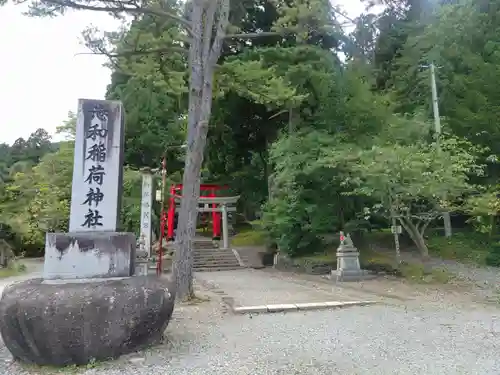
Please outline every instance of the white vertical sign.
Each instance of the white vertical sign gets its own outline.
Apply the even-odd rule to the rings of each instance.
[[[151,212],[153,200],[153,178],[152,174],[148,173],[142,173],[142,191],[141,206],[140,237],[144,244],[144,251],[145,249],[150,257],[151,254],[151,235],[152,231],[151,224]]]
[[[78,105],[72,187],[72,193],[69,232],[99,231],[116,231],[119,218],[121,196],[123,153],[123,133],[124,129],[123,116],[123,108],[120,102],[109,101],[80,99]]]

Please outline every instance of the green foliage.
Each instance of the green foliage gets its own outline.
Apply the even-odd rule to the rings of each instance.
[[[425,249],[425,228],[434,225],[444,209],[454,211],[453,216],[473,227],[481,238],[496,235],[498,216],[498,181],[500,170],[495,155],[500,154],[500,132],[497,125],[499,98],[499,1],[451,1],[375,0],[386,7],[380,17],[368,11],[355,20],[355,30],[347,36],[336,18],[335,8],[326,0],[284,2],[273,0],[232,0],[228,34],[252,34],[227,37],[215,73],[213,104],[202,179],[229,184],[232,192],[242,195],[237,209],[248,222],[262,216],[264,227],[236,235],[236,244],[276,242],[282,250],[295,257],[325,252],[326,238],[341,230],[367,233],[375,227],[388,227],[387,217],[396,217],[417,245]],[[184,143],[187,135],[189,62],[187,53],[188,35],[183,20],[191,5],[172,0],[144,3],[146,12],[131,9],[136,4],[96,0],[93,5],[108,5],[117,17],[128,11],[135,13],[133,20],[116,31],[104,32],[90,28],[83,33],[86,44],[95,52],[109,55],[112,78],[106,97],[123,101],[127,113],[124,192],[122,230],[137,231],[139,224],[140,175],[136,170],[142,166],[157,167],[165,154],[170,179],[180,181],[184,155],[178,146]],[[0,235],[31,255],[40,251],[45,231],[67,230],[72,166],[72,143],[52,144],[47,133],[40,128],[27,139],[18,139],[12,146],[0,144]],[[448,258],[495,264],[497,251],[493,240],[477,246],[459,235],[448,240],[431,236],[429,242],[430,252]],[[440,107],[444,131],[438,150],[430,121],[432,112],[428,63],[435,62]],[[65,0],[58,4],[47,1],[30,2],[32,15],[59,15],[71,8],[85,9],[90,3],[86,0],[71,2]],[[71,141],[74,137],[76,118],[72,112],[58,131]],[[335,53],[342,49],[348,61],[344,64]],[[408,275],[417,274],[422,270],[410,269]],[[158,220],[155,206],[154,223]]]
[[[75,113],[71,111],[69,112],[68,113],[68,119],[64,121],[62,125],[58,126],[56,129],[56,134],[60,134],[65,136],[66,140],[70,141],[74,141],[76,136],[76,126],[77,118]]]
[[[44,155],[39,164],[20,172],[17,172],[5,186],[3,192],[0,196],[0,221],[7,229],[4,238],[14,245],[14,251],[18,253],[23,252],[28,256],[41,256],[44,246],[46,233],[58,231],[64,232],[68,230],[71,195],[71,187],[73,164],[73,142],[62,142],[58,151]],[[139,172],[126,169],[124,175],[124,192],[122,214],[122,229],[133,232],[138,231],[140,219],[141,178]]]
[[[15,174],[11,182],[6,186],[1,218],[20,236],[20,241],[24,244],[27,255],[32,255],[37,252],[44,242],[46,232],[57,230],[67,230],[68,225],[73,161],[73,144],[63,144],[56,153],[45,155],[39,164],[27,170]]]
[[[500,267],[500,241],[497,240],[497,241],[492,244],[491,246],[491,250],[487,256],[485,260],[486,265],[497,267]]]
[[[498,20],[498,1],[493,1],[487,12],[480,10],[483,5],[479,2],[466,0],[450,5],[441,7],[424,29],[417,33],[413,32],[402,50],[401,57],[397,62],[394,73],[397,98],[403,111],[412,111],[417,106],[426,106],[430,112],[431,105],[430,100],[429,69],[421,69],[420,65],[433,61],[437,66],[437,80],[440,99],[440,110],[452,132],[458,136],[467,138],[476,144],[487,146],[495,155],[500,151],[498,147],[500,134],[495,122],[499,112],[498,99],[498,88],[493,84],[499,77],[500,49],[496,42],[500,27]]]
[[[342,210],[343,214],[349,206],[346,195],[354,197],[365,196],[372,199],[378,212],[394,215],[401,221],[416,243],[425,251],[422,231],[415,232],[419,222],[427,223],[439,215],[444,207],[449,208],[454,200],[470,190],[469,174],[482,172],[481,166],[476,164],[475,148],[469,143],[450,136],[441,140],[441,149],[432,143],[426,142],[429,126],[416,118],[387,117],[389,122],[372,141],[371,147],[361,147],[355,144],[343,143],[341,138],[322,132],[299,133],[279,140],[271,151],[271,161],[274,167],[272,199],[266,205],[265,223],[282,250],[294,255],[315,251],[320,245],[320,234],[340,229],[346,223],[335,222],[333,212]]]
[[[288,86],[286,81],[277,76],[275,69],[271,67],[265,67],[262,61],[242,61],[238,59],[224,63],[220,70],[217,82],[217,86],[220,90],[220,95],[224,95],[230,91],[247,98],[258,104],[263,104],[275,108],[279,108],[287,104],[294,106],[298,105],[305,97],[296,95],[294,88]]]
[[[436,267],[430,270],[426,270],[423,264],[418,262],[409,263],[405,262],[401,265],[397,265],[393,257],[386,253],[374,251],[369,249],[360,249],[360,264],[363,269],[369,270],[375,272],[381,272],[390,275],[403,278],[408,281],[413,283],[430,284],[446,284],[453,278],[451,274],[443,268]],[[332,250],[294,258],[292,261],[295,267],[300,269],[309,270],[313,269],[315,266],[328,265],[335,269],[337,260],[334,249]],[[372,245],[378,245],[377,241],[372,241]]]
[[[431,236],[428,241],[429,252],[444,259],[455,260],[481,265],[485,265],[487,262],[488,254],[492,251],[494,242],[490,237],[482,233],[468,232],[458,232],[451,238],[446,238],[436,234]]]
[[[429,271],[426,270],[423,264],[417,263],[403,263],[400,268],[401,275],[407,280],[411,282],[427,284],[445,284],[449,282],[453,279],[453,275],[448,272],[445,268],[441,268],[437,267],[432,269]]]
[[[332,152],[323,163],[334,165],[351,157],[350,173],[344,181],[345,185],[350,186],[352,190],[349,194],[362,195],[374,198],[377,204],[366,213],[374,212],[384,213],[389,217],[397,219],[405,229],[424,256],[428,254],[423,235],[426,227],[434,219],[440,216],[443,209],[452,209],[462,196],[473,189],[468,179],[471,174],[481,175],[483,171],[482,166],[477,164],[477,149],[468,142],[450,136],[440,140],[440,147],[423,139],[426,130],[417,119],[399,120],[384,129],[371,148],[354,151],[352,146],[346,150],[338,149]],[[421,131],[421,137],[414,136]]]
[[[121,216],[122,230],[124,231],[138,234],[140,227],[141,199],[142,177],[140,172],[125,168],[124,172],[123,191],[123,195],[121,211]]]
[[[261,246],[265,246],[269,244],[269,240],[266,231],[262,229],[250,229],[241,231],[235,235],[231,239],[231,243],[233,246],[240,247]]]
[[[347,211],[352,209],[351,203],[343,199],[342,190],[338,183],[340,170],[327,169],[317,164],[317,160],[323,158],[328,151],[336,146],[337,142],[336,138],[325,132],[311,131],[280,138],[272,147],[270,160],[274,167],[274,173],[271,179],[271,190],[270,199],[265,206],[264,224],[281,250],[287,252],[290,256],[295,256],[313,253],[322,247],[320,236],[325,233],[330,233],[341,226],[342,219],[339,210]]]

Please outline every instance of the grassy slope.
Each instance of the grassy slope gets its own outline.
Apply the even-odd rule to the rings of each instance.
[[[450,281],[451,275],[441,268],[435,268],[428,273],[420,262],[405,263],[396,272],[396,265],[394,259],[392,234],[383,231],[369,234],[365,242],[375,246],[365,247],[360,247],[360,261],[363,268],[378,270],[399,275],[409,280],[419,282],[431,282],[444,283]],[[431,255],[445,259],[480,265],[485,265],[485,260],[490,250],[490,243],[487,237],[476,233],[456,233],[450,240],[436,233],[428,239],[428,245]],[[249,229],[242,231],[233,237],[232,242],[234,246],[265,246],[267,237],[265,231]],[[335,265],[336,261],[335,251],[337,246],[332,246],[324,252],[302,257],[295,261],[307,263],[324,263]],[[372,248],[384,248],[384,251],[376,251]]]

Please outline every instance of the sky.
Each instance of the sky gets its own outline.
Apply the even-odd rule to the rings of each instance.
[[[103,56],[77,54],[89,52],[82,44],[81,32],[90,24],[102,30],[111,31],[117,29],[118,23],[108,15],[94,12],[73,11],[59,17],[42,19],[30,18],[22,14],[24,8],[10,4],[0,8],[0,45],[3,52],[0,74],[0,143],[12,143],[19,137],[26,138],[38,128],[43,128],[53,135],[57,126],[67,119],[68,111],[76,111],[78,98],[93,99],[104,99],[106,87],[110,81],[110,71],[102,66],[106,60]],[[356,17],[364,10],[360,0],[336,0],[335,4],[341,4],[350,17]]]

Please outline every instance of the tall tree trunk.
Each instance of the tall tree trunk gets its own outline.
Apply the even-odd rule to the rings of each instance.
[[[175,260],[174,275],[176,281],[178,299],[188,299],[193,296],[193,263],[192,244],[196,229],[201,171],[212,105],[212,96],[214,69],[220,56],[223,41],[228,23],[229,11],[229,0],[194,0],[191,22],[193,35],[190,47],[190,62],[191,70],[190,85],[187,152],[183,178],[183,188],[177,236],[177,248]],[[216,36],[212,38],[215,17],[218,13]]]
[[[175,260],[173,271],[177,287],[177,296],[181,299],[191,298],[193,294],[192,271],[193,267],[192,244],[196,229],[197,211],[197,203],[199,195],[199,177],[202,161],[196,160],[200,157],[198,152],[200,145],[198,133],[200,133],[199,123],[202,94],[203,70],[201,55],[203,39],[202,27],[203,11],[202,1],[193,1],[193,8],[191,14],[191,20],[192,36],[190,44],[189,57],[190,69],[188,123],[187,148],[183,178],[183,184],[181,205],[178,217],[178,224],[176,236],[177,248],[175,254]]]
[[[266,182],[267,195],[267,199],[271,201],[272,189],[272,169],[270,164],[269,149],[268,141],[266,135],[265,140],[265,150],[266,156],[264,156],[264,152],[263,151],[259,152],[259,156],[263,165],[264,169],[264,178]]]
[[[5,267],[7,266],[6,257],[5,253],[6,253],[0,242],[0,266]]]
[[[390,189],[388,195],[390,207],[391,224],[394,236],[395,249],[396,253],[396,259],[397,265],[401,265],[401,254],[400,250],[399,233],[398,234],[397,229],[396,208],[397,206],[394,201]]]
[[[490,228],[489,237],[493,237],[496,233],[496,215],[490,215],[489,218],[490,224]]]

